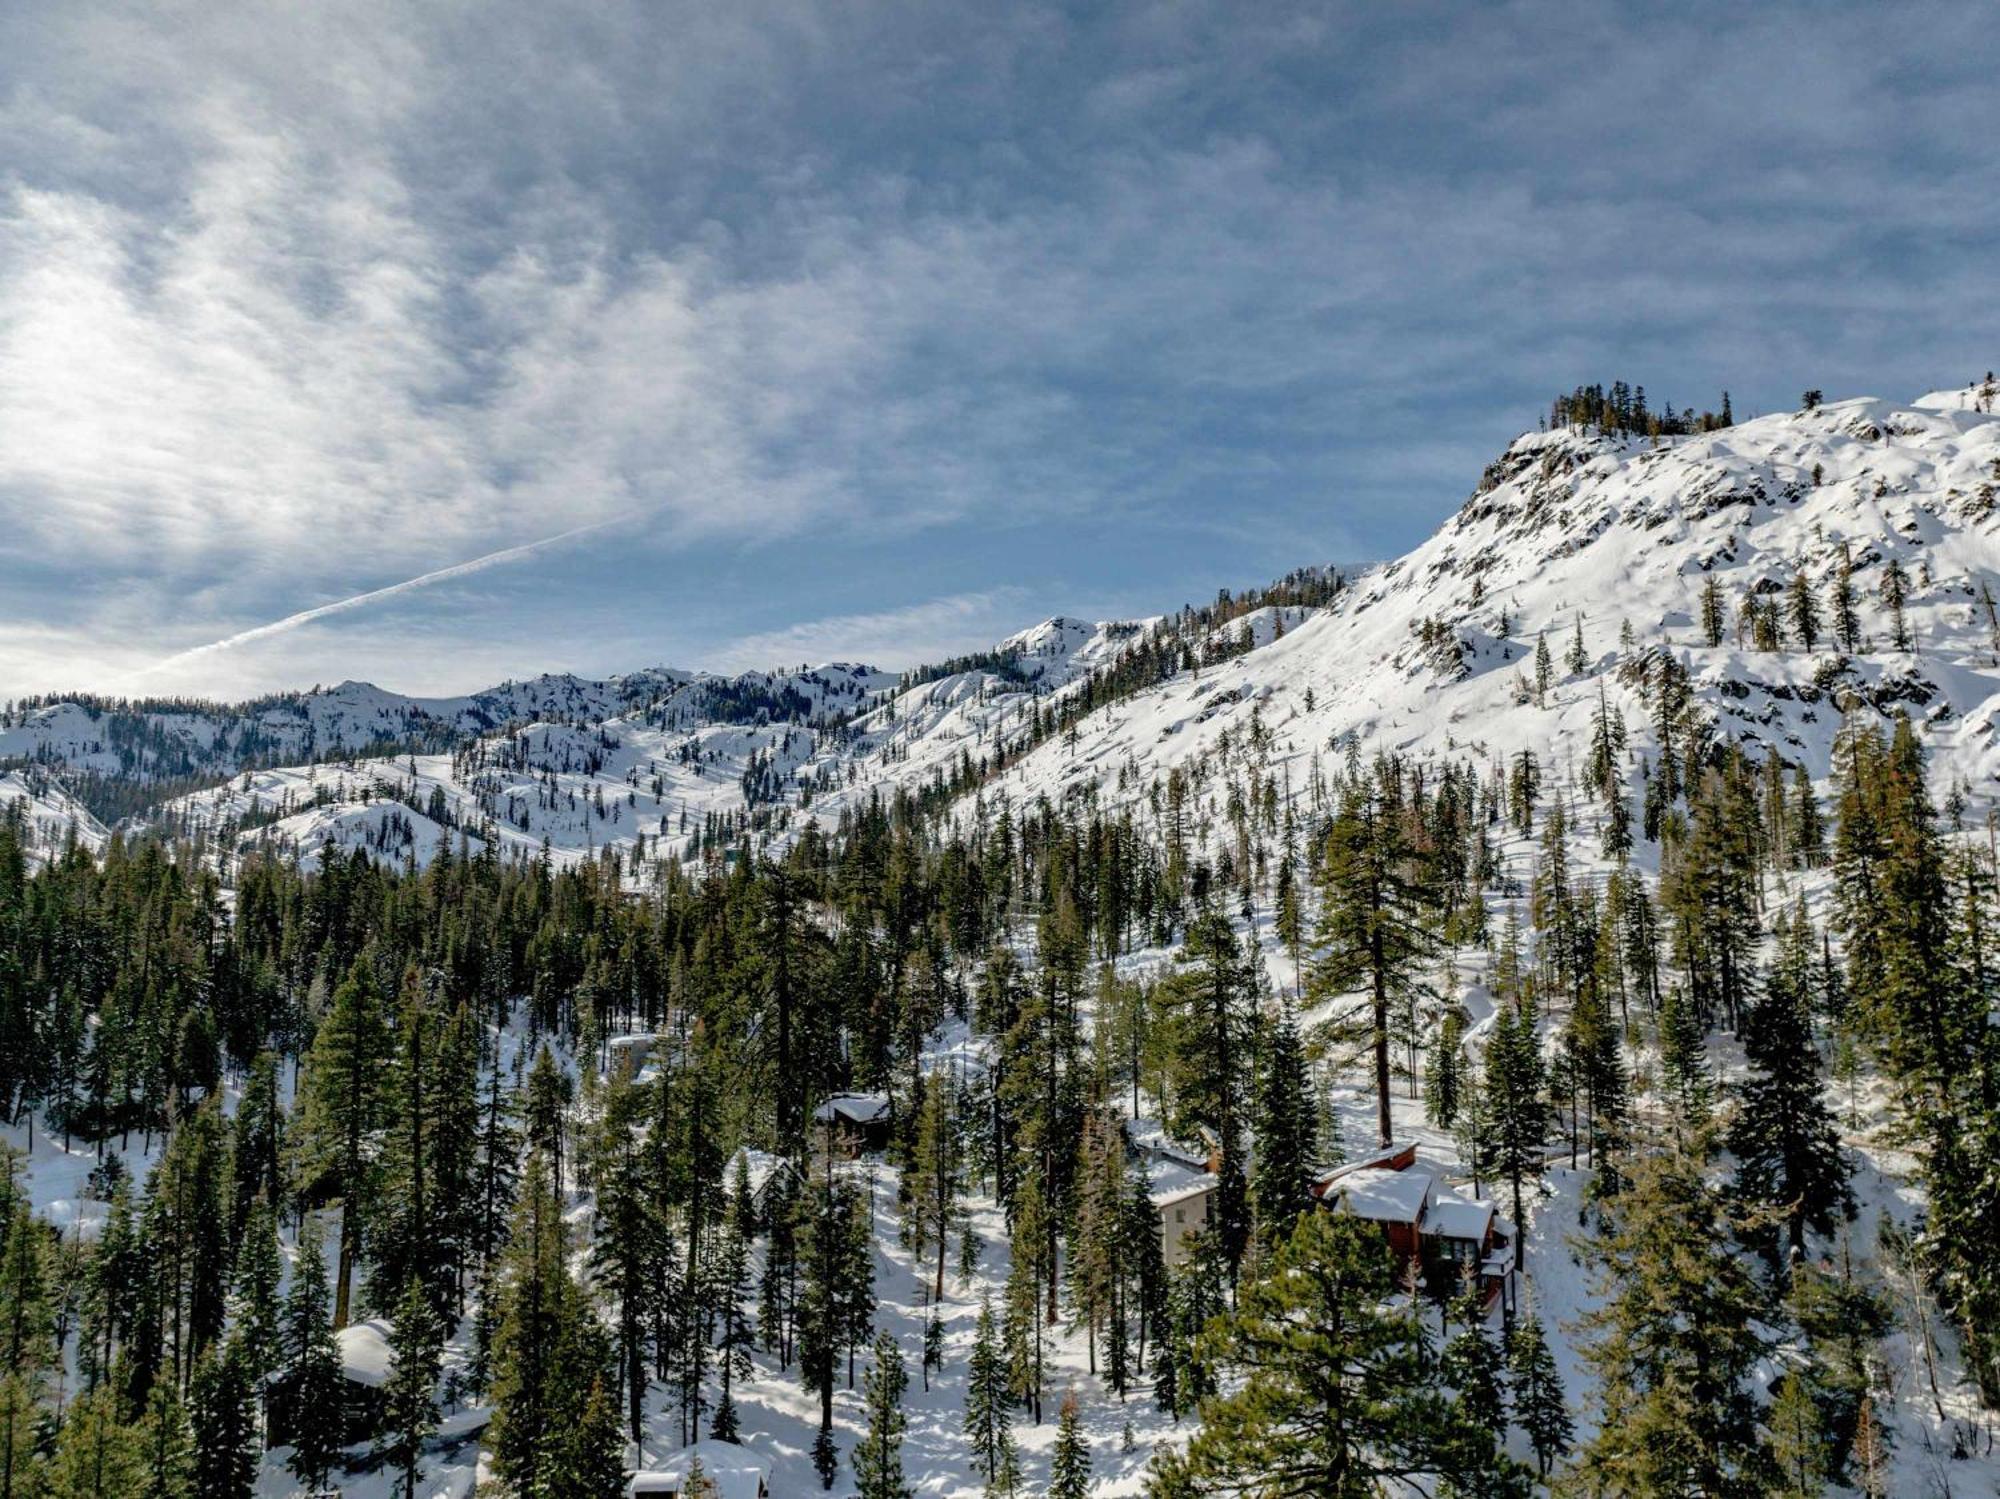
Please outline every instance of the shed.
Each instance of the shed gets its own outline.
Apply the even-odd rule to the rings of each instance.
[[[704,1439],[674,1454],[656,1467],[635,1472],[628,1481],[624,1492],[628,1496],[656,1496],[660,1499],[698,1499],[687,1490],[688,1480],[698,1458],[706,1490],[700,1499],[769,1499],[770,1492],[764,1468],[746,1449],[731,1443]]]
[[[646,1067],[659,1040],[658,1035],[651,1033],[634,1033],[609,1037],[606,1043],[608,1062],[607,1072],[615,1075],[621,1066],[629,1069],[628,1075],[636,1076]]]

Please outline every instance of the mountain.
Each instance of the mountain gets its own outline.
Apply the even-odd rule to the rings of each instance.
[[[609,846],[654,857],[684,855],[708,829],[777,831],[801,815],[831,820],[876,795],[951,795],[983,783],[986,803],[1083,796],[1109,807],[1138,804],[1178,770],[1197,788],[1197,813],[1216,813],[1215,775],[1251,734],[1268,742],[1267,774],[1302,796],[1321,761],[1355,747],[1503,762],[1524,750],[1579,763],[1601,702],[1623,719],[1633,751],[1656,756],[1655,705],[1663,675],[1683,675],[1698,721],[1825,775],[1843,703],[1912,712],[1944,776],[1977,790],[1999,769],[2000,627],[1992,605],[1999,567],[2000,421],[1973,387],[1898,404],[1864,397],[1661,440],[1569,426],[1522,435],[1488,467],[1461,508],[1410,554],[1286,601],[1123,621],[1047,620],[979,654],[897,676],[848,663],[728,676],[657,669],[601,680],[549,675],[457,698],[410,698],[358,682],[243,704],[35,702],[0,721],[0,758],[132,780],[229,779],[169,800],[152,822],[311,854],[327,842],[423,859],[446,833],[574,858]],[[1833,615],[1843,575],[1861,638],[1844,650]],[[1713,583],[1726,612],[1721,643],[1708,643],[1702,602]],[[1820,621],[1810,649],[1791,617],[1803,592]],[[1535,650],[1546,638],[1554,679],[1536,704]],[[1900,576],[1905,650],[1884,587]]]
[[[1525,749],[1580,764],[1602,694],[1626,720],[1634,750],[1657,754],[1651,707],[1663,657],[1686,671],[1694,705],[1716,734],[1758,745],[1825,777],[1843,702],[1908,711],[1923,727],[1940,774],[1982,792],[2000,766],[2000,630],[1993,601],[2000,588],[2000,417],[1981,409],[1974,390],[1929,394],[1908,406],[1858,398],[1660,442],[1569,428],[1523,435],[1489,466],[1463,507],[1412,553],[1360,577],[1329,604],[1215,669],[1189,673],[1091,717],[1073,741],[1043,743],[988,787],[987,798],[1086,795],[1111,804],[1135,799],[1171,771],[1198,772],[1220,764],[1253,723],[1279,741],[1278,763],[1295,789],[1306,786],[1314,759],[1358,747],[1503,760]],[[1746,598],[1778,606],[1778,648],[1764,650],[1737,622]],[[1833,600],[1845,566],[1862,638],[1851,653],[1834,637]],[[1797,576],[1821,619],[1810,650],[1785,617]],[[1723,642],[1710,646],[1701,626],[1703,592],[1712,578],[1727,609]],[[1893,568],[1902,572],[1908,650],[1894,648],[1895,622],[1882,590]],[[1534,655],[1545,636],[1556,676],[1542,708],[1533,704]],[[1580,626],[1584,669],[1564,666]]]

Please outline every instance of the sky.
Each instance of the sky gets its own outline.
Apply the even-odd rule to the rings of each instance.
[[[542,670],[727,669],[849,658],[896,668],[983,646],[1048,615],[1150,615],[1311,564],[1392,556],[1422,540],[1559,389],[1624,378],[1677,405],[1788,409],[1804,387],[1905,399],[2000,366],[2000,136],[1992,115],[2000,35],[1985,4],[1079,4],[752,0],[347,0],[332,4],[14,0],[0,18],[0,698],[61,689],[227,696],[360,678],[414,693],[464,690]]]

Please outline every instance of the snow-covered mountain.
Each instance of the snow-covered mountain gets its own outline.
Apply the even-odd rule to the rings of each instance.
[[[1323,607],[1261,606],[1191,634],[1187,616],[1091,623],[1056,617],[971,656],[902,676],[844,664],[727,677],[659,669],[601,680],[546,676],[459,698],[411,699],[358,682],[239,706],[50,702],[17,711],[0,726],[0,756],[126,776],[231,775],[229,782],[170,802],[159,820],[236,842],[270,841],[309,855],[328,842],[423,859],[447,832],[571,858],[613,846],[650,858],[683,854],[706,825],[779,831],[803,816],[831,819],[874,795],[979,782],[986,803],[1086,796],[1102,806],[1140,803],[1180,769],[1207,811],[1219,793],[1209,774],[1253,743],[1262,776],[1302,796],[1319,760],[1354,747],[1499,760],[1522,749],[1579,759],[1600,699],[1624,716],[1636,753],[1651,749],[1650,691],[1663,652],[1685,669],[1695,704],[1718,733],[1762,744],[1822,777],[1844,702],[1913,713],[1945,774],[1984,798],[1999,767],[2000,419],[1975,387],[1927,395],[1906,406],[1864,397],[1659,441],[1568,427],[1521,436],[1487,469],[1461,509],[1404,558],[1359,573]],[[1046,716],[1142,646],[1158,657],[1169,638],[1186,664],[1117,691],[1058,735]],[[1832,600],[1844,569],[1863,639],[1848,653],[1837,638]],[[1789,620],[1787,602],[1799,576],[1821,620],[1810,649]],[[1777,643],[1739,625],[1747,598],[1779,604]],[[1728,616],[1722,643],[1708,644],[1701,597],[1715,579]],[[1532,688],[1537,637],[1546,637],[1556,678],[1539,705]],[[1904,650],[1882,587],[1894,564],[1904,580]],[[1569,665],[1580,628],[1584,666]]]
[[[1581,757],[1600,697],[1624,715],[1637,751],[1652,745],[1644,686],[1661,650],[1687,668],[1694,700],[1720,734],[1764,745],[1822,778],[1845,701],[1908,711],[1924,728],[1936,764],[1976,798],[1990,796],[2000,764],[2000,629],[1990,602],[2000,591],[2000,417],[1982,408],[1975,390],[1926,395],[1908,407],[1860,398],[1660,442],[1567,429],[1523,435],[1485,473],[1469,500],[1427,541],[1399,560],[1363,575],[1330,605],[1215,669],[1189,673],[1092,716],[1072,742],[1046,741],[987,788],[987,798],[1084,795],[1112,804],[1143,794],[1169,771],[1216,765],[1256,727],[1275,741],[1272,773],[1305,787],[1313,756],[1380,749],[1498,759],[1524,749]],[[1813,649],[1785,622],[1776,649],[1761,649],[1736,623],[1744,598],[1774,599],[1782,620],[1792,579],[1802,573],[1821,620]],[[1863,640],[1843,653],[1830,616],[1844,549]],[[1908,650],[1898,649],[1882,586],[1893,561],[1903,569]],[[1701,621],[1702,592],[1713,576],[1728,613],[1723,642],[1710,647]],[[1536,638],[1546,635],[1557,678],[1542,708],[1532,702]],[[1574,672],[1565,663],[1580,625],[1586,665]]]

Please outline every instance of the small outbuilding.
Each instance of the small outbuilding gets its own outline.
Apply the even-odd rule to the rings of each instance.
[[[678,1451],[655,1467],[643,1469],[631,1475],[624,1492],[628,1496],[654,1496],[658,1499],[769,1499],[770,1491],[764,1468],[746,1449],[731,1443],[703,1440]],[[689,1485],[698,1470],[701,1486],[699,1494]]]

